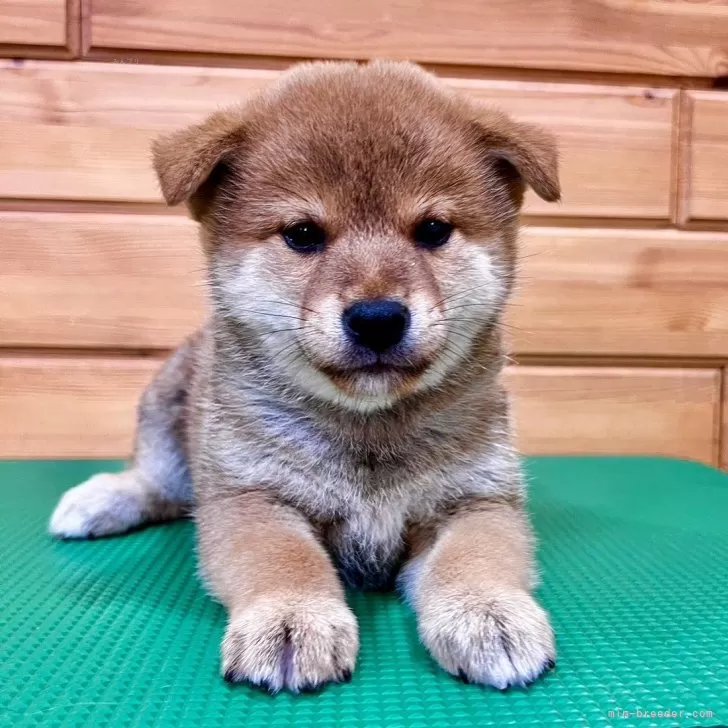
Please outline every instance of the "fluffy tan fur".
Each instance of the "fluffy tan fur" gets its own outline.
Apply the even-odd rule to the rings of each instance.
[[[460,97],[413,65],[326,63],[304,65],[284,75],[277,85],[239,108],[214,114],[206,121],[155,143],[154,163],[168,203],[186,202],[200,227],[209,266],[210,321],[171,358],[142,399],[134,463],[122,476],[102,475],[66,493],[53,517],[50,530],[61,537],[78,537],[114,533],[194,509],[202,570],[209,587],[229,610],[229,625],[221,651],[226,679],[297,691],[348,678],[354,666],[358,644],[356,621],[345,602],[342,581],[363,588],[387,588],[395,579],[417,614],[422,640],[447,672],[500,688],[529,682],[554,663],[554,641],[546,615],[529,594],[534,582],[530,528],[524,512],[518,457],[512,447],[507,399],[498,379],[503,365],[500,319],[513,283],[519,211],[527,185],[546,200],[558,200],[557,154],[552,139],[542,131]],[[411,312],[411,345],[406,360],[381,372],[351,368],[340,317],[351,302],[384,296],[405,303]],[[301,220],[317,222],[327,233],[326,249],[311,255],[285,246],[280,231]],[[422,250],[412,242],[413,226],[426,217],[445,219],[455,225],[451,240],[436,250]]]

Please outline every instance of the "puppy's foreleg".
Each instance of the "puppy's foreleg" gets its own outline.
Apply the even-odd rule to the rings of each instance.
[[[400,577],[400,584],[416,612],[421,640],[445,670],[466,680],[503,689],[509,686],[528,684],[553,665],[555,658],[554,638],[547,615],[530,594],[533,576],[531,535],[526,515],[518,505],[473,501],[448,519],[437,533],[405,567]]]
[[[167,520],[182,517],[188,505],[165,498],[157,489],[155,483],[147,479],[142,470],[134,467],[120,473],[100,473],[64,493],[51,517],[48,529],[53,536],[65,539],[83,539],[120,534],[147,523]]]
[[[245,681],[262,686],[273,692],[285,688],[295,692],[315,688],[327,682],[348,680],[354,667],[358,646],[358,630],[355,618],[345,602],[343,590],[331,561],[309,522],[296,509],[278,503],[262,491],[252,491],[220,500],[199,504],[197,512],[199,550],[203,574],[213,592],[228,609],[229,622],[222,646],[222,671],[227,681],[234,682]]]
[[[50,520],[49,531],[58,538],[88,538],[118,534],[147,523],[182,517],[190,509],[193,500],[192,487],[181,435],[186,425],[186,401],[196,340],[192,337],[166,362],[142,396],[138,413],[134,458],[130,469],[118,474],[102,473],[71,489],[63,495]]]

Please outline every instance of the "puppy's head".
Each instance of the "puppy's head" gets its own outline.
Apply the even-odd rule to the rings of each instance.
[[[478,338],[496,324],[512,284],[518,211],[527,185],[545,200],[558,200],[557,156],[552,139],[544,132],[461,98],[414,65],[378,62],[367,65],[323,63],[300,66],[243,107],[216,113],[205,122],[162,139],[154,145],[154,159],[164,195],[170,205],[185,201],[202,226],[216,314],[240,329],[265,360],[269,373],[307,393],[353,409],[370,410],[388,406],[411,393],[439,386],[469,356]]]

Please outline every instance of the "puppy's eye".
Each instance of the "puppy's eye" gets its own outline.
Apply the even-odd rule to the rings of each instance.
[[[428,249],[435,249],[447,243],[453,231],[453,225],[444,221],[432,218],[428,218],[417,224],[413,232],[413,238],[416,244],[420,247]]]
[[[306,253],[318,252],[323,249],[326,239],[326,234],[322,227],[313,222],[308,221],[294,224],[283,229],[282,236],[289,247],[297,252]]]

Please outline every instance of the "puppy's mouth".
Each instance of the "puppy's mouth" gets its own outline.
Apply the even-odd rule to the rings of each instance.
[[[318,368],[341,390],[349,392],[360,391],[363,386],[365,391],[369,391],[373,386],[377,392],[389,391],[392,395],[402,395],[415,387],[417,382],[429,365],[428,361],[408,362],[396,362],[377,357],[375,361],[359,362],[355,361],[334,365],[328,364]]]
[[[381,375],[385,376],[390,375],[416,376],[423,372],[426,367],[425,363],[418,365],[404,365],[378,360],[377,362],[347,367],[339,368],[339,373],[344,374],[358,374]]]

